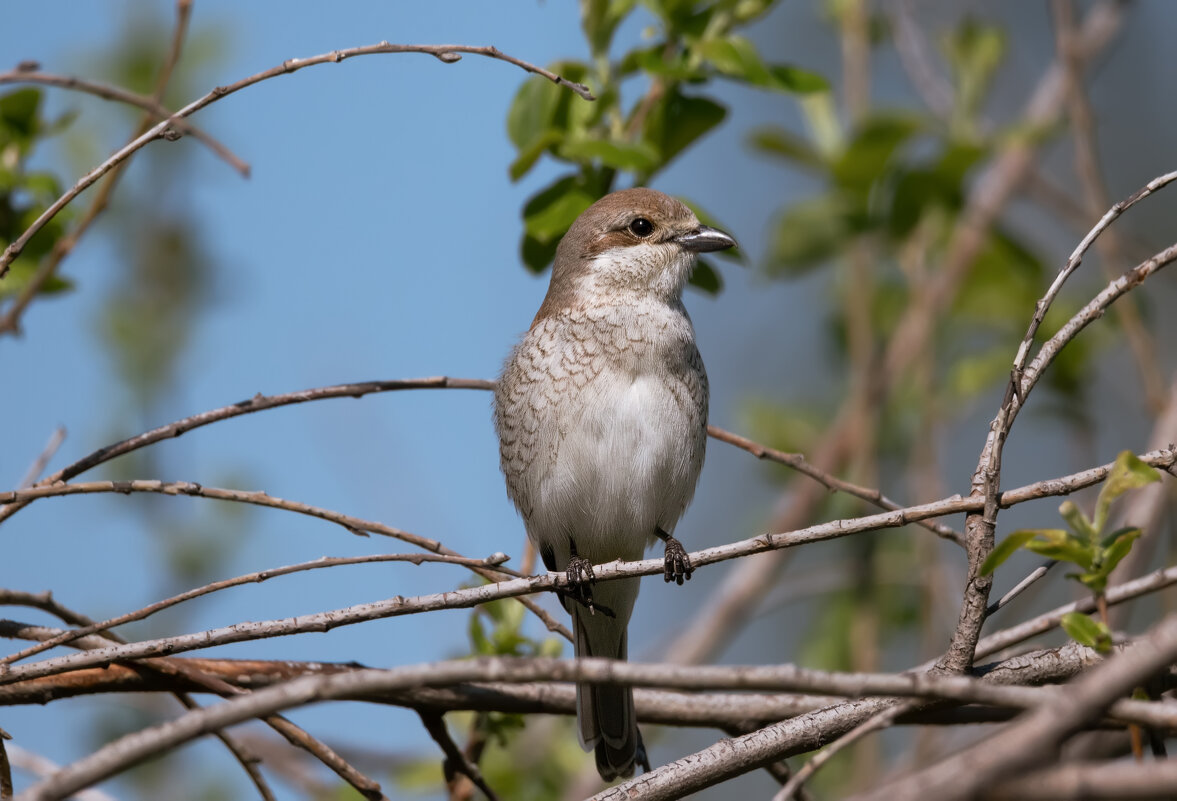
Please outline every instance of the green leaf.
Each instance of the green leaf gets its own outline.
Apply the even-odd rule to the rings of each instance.
[[[944,51],[955,78],[958,110],[957,115],[967,118],[975,112],[984,96],[994,73],[1001,63],[1005,50],[1005,35],[1000,28],[968,18],[944,41]]]
[[[544,151],[557,143],[564,137],[580,135],[599,111],[596,105],[539,76],[535,76],[524,81],[513,100],[507,116],[507,134],[521,155],[512,166],[512,174],[515,178],[526,173]],[[587,68],[579,62],[561,62],[552,66],[554,71],[571,81],[584,82],[587,78]]]
[[[756,87],[785,92],[804,94],[829,90],[828,82],[819,75],[791,65],[766,65],[751,41],[738,35],[732,35],[721,38],[706,39],[696,44],[694,50],[725,76],[744,81]]]
[[[1096,528],[1101,530],[1106,521],[1110,504],[1127,490],[1143,487],[1148,484],[1160,481],[1160,473],[1136,457],[1131,451],[1125,450],[1119,454],[1100,492],[1096,506],[1095,520]]]
[[[709,263],[701,258],[698,258],[696,266],[689,277],[689,285],[697,288],[708,294],[716,295],[722,290],[723,284],[722,278],[718,271]]]
[[[725,107],[709,99],[685,95],[676,87],[668,91],[648,114],[644,128],[644,139],[656,148],[663,160],[659,168],[664,167],[680,152],[723,121],[727,112]]]
[[[824,169],[825,161],[819,152],[806,140],[782,128],[775,126],[765,126],[753,130],[748,140],[752,147],[765,154],[779,157],[793,164],[814,169]]]
[[[1095,546],[1074,537],[1068,532],[1060,529],[1037,529],[1038,538],[1027,542],[1025,548],[1048,558],[1073,563],[1087,571],[1091,570],[1097,552]]]
[[[782,64],[772,64],[768,68],[773,80],[773,88],[797,94],[810,94],[830,91],[830,86],[827,80],[819,74],[792,65]]]
[[[0,142],[6,139],[14,141],[23,149],[27,150],[32,141],[39,133],[39,119],[38,115],[42,94],[40,90],[33,88],[26,88],[16,90],[0,96]]]
[[[894,151],[921,129],[923,123],[913,115],[879,114],[864,120],[833,165],[833,176],[837,185],[865,194],[887,169],[890,158]]]
[[[528,173],[545,151],[557,144],[563,139],[563,135],[559,130],[549,129],[520,150],[519,154],[509,167],[509,176],[512,181],[516,181]]]
[[[777,222],[771,244],[767,269],[770,275],[798,276],[826,263],[840,253],[845,244],[859,229],[853,210],[843,197],[837,194],[827,194],[793,204],[782,215]]]
[[[581,175],[571,175],[558,180],[529,199],[524,207],[523,214],[526,233],[542,242],[558,241],[581,213],[596,200],[598,195],[587,187]]]
[[[617,67],[617,75],[625,77],[641,71],[653,76],[661,77],[676,81],[694,81],[704,77],[702,71],[688,60],[686,52],[679,49],[669,48],[663,42],[650,47],[634,49],[624,56]]]
[[[32,279],[37,269],[37,260],[25,257],[20,257],[13,262],[4,278],[0,279],[0,298],[15,295],[24,289]],[[47,280],[38,290],[37,295],[52,295],[74,289],[74,281],[54,275]]]
[[[659,163],[659,154],[652,146],[645,142],[631,143],[590,138],[567,141],[559,147],[559,154],[564,158],[583,163],[589,163],[596,160],[608,167],[634,172],[642,172],[652,170]]]
[[[530,235],[525,234],[521,243],[520,254],[525,266],[533,273],[541,273],[553,262],[558,245],[558,240],[541,241]]]
[[[1059,505],[1059,513],[1068,524],[1077,537],[1093,544],[1097,542],[1099,538],[1098,533],[1086,516],[1072,501],[1068,500]]]
[[[1095,649],[1101,653],[1105,653],[1110,650],[1111,642],[1110,634],[1106,626],[1084,614],[1076,612],[1071,612],[1063,616],[1060,621],[1060,625],[1073,640],[1081,645]]]
[[[1007,560],[1014,553],[1040,533],[1036,530],[1019,530],[1007,535],[990,553],[984,561],[980,569],[981,575],[989,575],[999,566]]]
[[[753,44],[744,37],[732,35],[727,37],[704,40],[695,45],[694,50],[716,68],[722,74],[743,80],[757,86],[767,86],[774,80]]]
[[[1126,527],[1118,530],[1108,537],[1101,558],[1101,567],[1105,575],[1109,575],[1126,555],[1131,551],[1133,544],[1143,533],[1141,529],[1133,527]]]
[[[637,0],[582,0],[582,27],[589,42],[591,51],[595,56],[607,53],[617,26],[633,9]]]

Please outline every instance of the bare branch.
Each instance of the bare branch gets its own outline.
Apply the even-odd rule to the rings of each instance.
[[[455,772],[463,775],[485,794],[489,801],[498,801],[498,797],[486,782],[477,765],[471,762],[458,747],[450,736],[445,724],[443,714],[423,711],[418,713],[427,731],[440,748],[445,756],[443,771],[448,783]]]
[[[505,61],[570,89],[588,101],[595,99],[587,87],[567,80],[549,71],[501,52],[490,46],[446,45],[401,45],[382,42],[374,45],[344,49],[303,59],[290,59],[272,68],[224,86],[220,86],[177,111],[119,150],[84,176],[43,213],[0,254],[0,278],[6,274],[11,264],[37,232],[78,195],[149,142],[162,137],[170,130],[175,130],[174,123],[229,95],[265,80],[292,73],[309,66],[326,63],[338,63],[348,58],[377,54],[404,53],[421,53],[433,55],[444,63],[453,63],[460,60],[462,54],[474,54]]]
[[[120,616],[67,631],[33,646],[0,659],[0,664],[10,664],[81,637],[139,620],[180,603],[225,589],[249,583],[260,583],[276,577],[298,572],[337,566],[386,562],[408,562],[417,565],[427,562],[456,564],[471,567],[493,567],[509,575],[515,572],[499,565],[501,554],[497,554],[482,560],[439,554],[374,554],[354,557],[321,557],[311,561],[269,569],[209,583]],[[5,599],[0,590],[0,604]]]
[[[992,737],[924,770],[860,796],[860,801],[923,797],[951,801],[970,798],[1000,779],[1007,779],[1040,764],[1043,758],[1054,754],[1062,741],[1093,720],[1147,679],[1177,660],[1177,616],[1170,616],[1125,649],[1078,677],[1065,692],[1045,701]]]
[[[1177,783],[1177,760],[1156,760],[1144,763],[1117,761],[1086,763],[1064,763],[1033,771],[1016,778],[1000,781],[994,787],[984,790],[980,797],[986,801],[1032,801],[1036,799],[1074,799],[1120,801],[1156,799],[1169,797]]]
[[[861,486],[841,479],[817,467],[806,460],[803,454],[779,451],[713,425],[708,425],[708,434],[713,438],[732,445],[748,452],[760,459],[764,459],[786,465],[815,480],[832,491],[840,491],[869,502],[878,507],[889,510],[897,510],[903,507],[886,496],[878,489]],[[928,521],[919,521],[919,525],[963,547],[964,539],[962,534],[945,525]]]
[[[72,76],[66,76],[37,71],[17,70],[0,73],[0,84],[37,84],[78,91],[104,99],[123,103],[139,108],[149,113],[154,120],[170,119],[174,112],[152,97],[137,94],[123,88]],[[250,166],[214,138],[186,120],[176,119],[173,124],[184,134],[191,136],[206,146],[218,157],[227,163],[244,178],[250,177]]]
[[[792,666],[696,667],[633,664],[604,659],[557,660],[534,658],[478,658],[383,670],[370,669],[302,678],[240,696],[123,737],[60,771],[20,796],[26,800],[60,797],[107,777],[140,760],[164,752],[215,729],[310,703],[349,697],[358,692],[377,692],[443,686],[483,680],[505,682],[564,681],[700,688],[780,689],[799,686],[854,696],[869,692],[955,698],[990,699],[1018,706],[1051,706],[1070,695],[1057,688],[1002,687],[962,676],[843,674],[804,670]],[[1110,704],[1109,711],[1117,717],[1140,719],[1162,726],[1177,724],[1177,702],[1150,703],[1122,700]],[[864,710],[877,708],[877,702],[857,702]],[[612,789],[624,794],[632,782]],[[639,779],[659,774],[657,770]]]
[[[53,432],[43,450],[30,466],[24,477],[19,482],[18,487],[23,488],[31,486],[38,478],[66,438],[66,428],[59,426]]]

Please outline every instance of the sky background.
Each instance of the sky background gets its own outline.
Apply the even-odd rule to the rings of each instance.
[[[132,403],[96,334],[99,310],[116,284],[118,248],[100,223],[64,265],[78,290],[32,306],[21,338],[0,338],[0,486],[15,486],[57,425],[70,432],[51,470],[142,429],[252,396],[353,381],[431,376],[492,377],[541,302],[548,277],[528,275],[518,257],[521,205],[563,170],[548,159],[518,184],[506,176],[515,151],[506,137],[505,113],[525,75],[512,65],[471,56],[452,66],[423,55],[385,55],[314,67],[264,83],[214,104],[193,119],[253,166],[246,181],[190,139],[150,146],[193,150],[183,188],[135,186],[189,211],[217,268],[212,302],[197,321],[174,387],[150,420],[135,421]],[[379,521],[436,539],[468,556],[522,552],[523,529],[499,477],[489,393],[422,390],[314,403],[237,418],[155,445],[169,474],[149,477],[249,488]],[[758,397],[792,401],[821,398],[832,383],[817,309],[827,290],[819,276],[793,283],[769,282],[757,268],[778,209],[814,190],[809,178],[754,155],[745,144],[749,129],[768,122],[799,129],[796,105],[725,82],[708,89],[730,107],[728,120],[659,176],[654,187],[701,202],[741,243],[751,266],[720,263],[727,288],[716,298],[691,291],[686,300],[712,383],[712,423],[745,432],[747,402]],[[219,55],[196,73],[200,93],[296,57],[377,42],[490,44],[534,64],[588,56],[573,2],[457,3],[250,4],[197,0],[191,30],[218,46]],[[176,519],[198,521],[185,533],[199,549],[200,526],[216,526],[201,500],[100,495],[38,502],[3,525],[0,585],[32,591],[52,589],[61,602],[99,618],[136,608],[161,596],[159,529],[127,507],[151,502]],[[1104,147],[1118,154],[1111,188],[1117,197],[1175,165],[1154,147],[1174,127],[1172,106],[1143,108],[1111,89],[1129,80],[1146,96],[1163,77],[1164,29],[1173,7],[1141,6],[1093,86]],[[212,596],[175,617],[187,631],[453,588],[469,576],[451,566],[372,565],[311,572]],[[171,3],[11,1],[2,10],[0,65],[35,58],[49,72],[87,75],[87,56],[116,41],[134,15],[155,14],[169,29]],[[416,616],[221,649],[222,656],[362,661],[373,666],[408,664],[465,653],[467,611]],[[677,533],[690,550],[755,535],[778,499],[774,484],[753,457],[712,441],[695,502]],[[261,509],[249,511],[225,576],[323,556],[410,550],[381,538],[361,539],[322,521]],[[330,741],[428,754],[435,748],[410,712],[357,706],[306,709],[291,717]],[[87,751],[89,731],[79,724],[95,710],[119,710],[127,700],[116,696],[4,710],[0,724],[32,750],[64,763]],[[654,660],[725,571],[704,569],[683,589],[648,580],[632,624],[631,658]],[[837,43],[810,3],[786,3],[752,34],[765,51],[837,80]],[[1017,31],[994,94],[995,113],[1020,105],[1053,51],[1022,44],[1051,39],[1044,5],[979,4]],[[747,628],[723,659],[788,658],[804,619],[785,606]],[[1040,437],[1008,460],[1007,485],[1067,472],[1075,454],[1049,421],[1040,421]],[[80,109],[73,131],[96,131],[95,163],[126,138],[126,120],[100,101],[48,90],[50,114]],[[964,490],[996,398],[968,412],[960,436],[945,444],[946,486]],[[880,103],[915,102],[890,52],[878,57],[875,92]],[[656,743],[654,761],[672,760],[712,741],[710,731]],[[1077,237],[1042,224],[1033,237],[1060,264]],[[64,140],[44,149],[37,161],[68,177],[80,174]],[[217,747],[204,743],[192,749],[231,783],[240,780]],[[643,16],[618,33],[615,53],[641,42]],[[1108,367],[1108,405],[1133,408],[1116,390],[1116,366]],[[1098,443],[1100,458],[1143,442]],[[768,777],[750,776],[749,791],[768,792]],[[1172,210],[1141,209],[1140,226]],[[1070,155],[1059,147],[1047,164],[1065,164]],[[49,623],[25,609],[12,615]]]

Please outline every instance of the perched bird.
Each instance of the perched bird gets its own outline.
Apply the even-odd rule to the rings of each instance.
[[[648,188],[634,188],[606,195],[582,213],[559,243],[548,292],[527,333],[509,356],[495,391],[495,422],[508,494],[522,515],[528,535],[549,570],[565,572],[573,588],[561,601],[572,616],[576,656],[627,658],[627,626],[639,589],[638,577],[605,582],[593,589],[592,565],[617,560],[638,560],[657,537],[665,543],[665,580],[681,584],[693,571],[686,551],[671,534],[693,495],[704,457],[708,408],[708,381],[681,295],[699,253],[735,247],[730,235],[702,224],[680,201]],[[632,689],[618,686],[577,685],[577,716],[582,747],[595,750],[598,770],[604,780],[632,776],[636,760],[648,769],[635,718]]]

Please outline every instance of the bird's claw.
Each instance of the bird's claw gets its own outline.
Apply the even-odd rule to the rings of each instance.
[[[668,583],[674,581],[680,586],[692,576],[693,568],[688,554],[680,542],[672,536],[668,536],[665,541],[664,581]]]
[[[590,614],[595,613],[591,586],[596,580],[590,561],[582,557],[573,555],[568,564],[566,571],[566,577],[569,583],[569,588],[573,597],[588,609]]]

